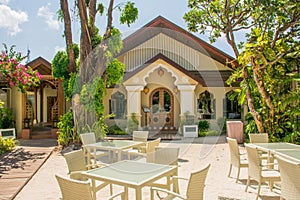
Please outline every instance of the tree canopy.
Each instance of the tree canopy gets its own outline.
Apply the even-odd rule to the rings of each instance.
[[[299,100],[293,101],[299,92],[297,81],[299,81],[299,32],[300,2],[296,0],[216,0],[209,1],[204,0],[190,0],[188,5],[191,10],[185,14],[184,19],[187,21],[189,30],[201,33],[210,32],[210,42],[215,42],[217,39],[224,38],[231,47],[235,55],[238,65],[232,65],[235,71],[228,81],[229,85],[238,80],[242,80],[240,84],[241,89],[236,90],[242,104],[246,99],[251,116],[247,116],[248,126],[254,125],[250,120],[254,120],[256,127],[247,127],[249,131],[268,132],[272,140],[283,138],[287,140],[293,140],[295,136],[299,137],[299,124],[295,123],[295,119],[299,117]],[[242,41],[237,40],[237,36],[242,39]]]

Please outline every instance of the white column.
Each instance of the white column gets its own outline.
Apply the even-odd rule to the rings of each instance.
[[[182,115],[187,112],[189,112],[190,115],[195,115],[195,96],[194,91],[196,86],[194,85],[177,85],[177,87],[180,92],[180,107],[181,115]]]
[[[140,85],[135,85],[137,86],[125,86],[125,87],[127,91],[127,115],[130,116],[131,116],[132,112],[133,114],[134,112],[139,120],[141,117],[141,91],[143,90],[144,86]]]

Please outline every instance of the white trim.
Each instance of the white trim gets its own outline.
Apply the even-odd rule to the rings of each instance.
[[[174,73],[174,71],[167,67],[161,64],[158,65],[152,68],[152,70],[149,70],[145,76],[141,78],[143,79],[142,80],[145,86],[146,84],[147,86],[146,77],[147,79],[150,75],[152,73],[157,69],[162,68],[168,72],[172,74],[170,75],[175,78],[174,84],[177,85],[177,81],[179,80],[178,76]]]

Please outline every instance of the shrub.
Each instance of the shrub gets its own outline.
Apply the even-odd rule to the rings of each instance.
[[[13,113],[11,109],[3,108],[4,107],[0,108],[0,127],[1,129],[12,128],[14,127],[13,118]]]
[[[73,114],[72,111],[69,111],[60,117],[60,121],[58,124],[59,131],[58,140],[58,144],[63,145],[61,146],[66,146],[70,144],[78,143],[79,139],[79,135],[76,132],[74,128]]]
[[[209,122],[206,120],[200,120],[198,123],[198,135],[199,137],[203,137],[207,135],[207,132],[209,128]]]
[[[109,134],[114,135],[126,135],[127,133],[122,129],[118,126],[116,125],[112,125],[114,126],[109,127]]]
[[[208,131],[209,127],[209,122],[206,120],[200,120],[198,124],[198,131],[203,132],[204,131]]]
[[[15,139],[9,138],[5,139],[0,136],[0,155],[1,155],[9,151],[14,150],[12,149],[16,146],[16,142]]]

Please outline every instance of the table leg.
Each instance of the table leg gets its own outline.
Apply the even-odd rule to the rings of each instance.
[[[141,192],[142,188],[138,187],[137,189],[136,187],[136,200],[142,200],[142,190]]]
[[[93,200],[96,200],[96,183],[95,179],[92,179],[92,184],[93,196]]]
[[[124,196],[125,200],[128,200],[128,187],[125,186],[124,188],[125,198]]]

